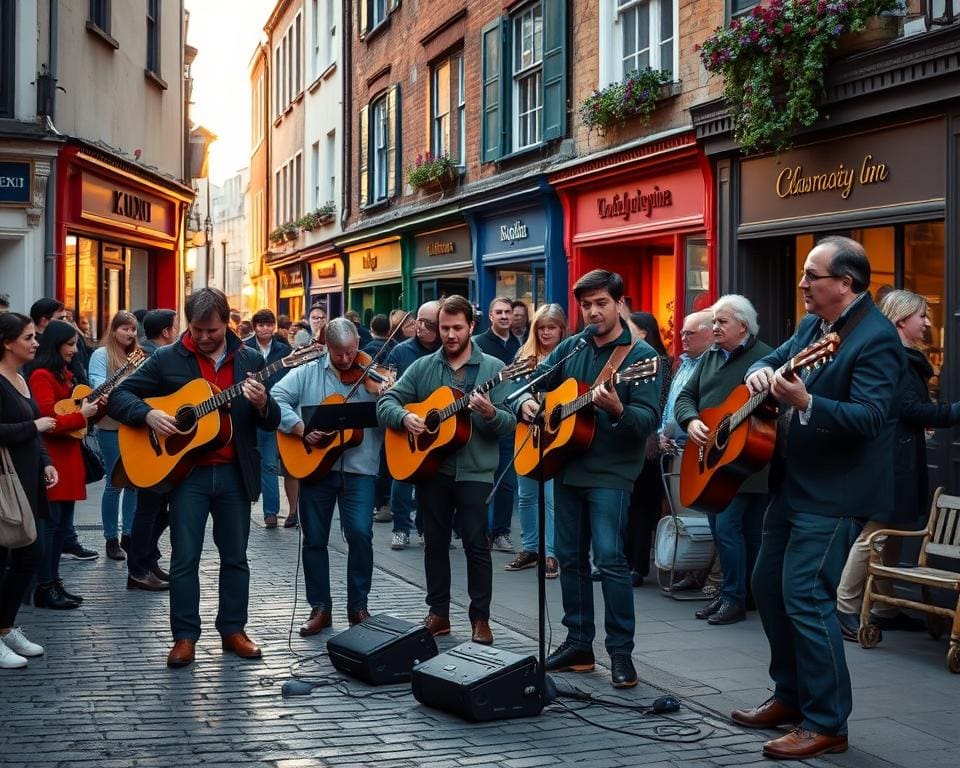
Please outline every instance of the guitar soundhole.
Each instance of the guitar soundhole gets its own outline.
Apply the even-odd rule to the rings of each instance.
[[[416,439],[417,450],[421,452],[425,452],[433,445],[438,435],[434,432],[425,431],[419,435]]]
[[[441,420],[439,416],[439,412],[435,410],[432,410],[425,416],[424,421],[427,432],[433,433],[437,432],[441,424]]]
[[[721,451],[725,450],[730,434],[730,426],[728,418],[724,418],[718,426],[715,441],[716,447]]]
[[[197,417],[192,406],[183,406],[177,410],[175,418],[178,431],[182,433],[192,432],[196,428],[197,422]]]
[[[556,432],[559,428],[563,420],[561,407],[557,406],[551,411],[546,423],[549,431],[552,432]]]

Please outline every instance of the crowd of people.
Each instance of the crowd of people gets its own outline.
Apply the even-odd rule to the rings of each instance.
[[[717,555],[712,573],[685,573],[673,588],[702,588],[709,575],[719,583],[696,617],[717,626],[731,625],[756,608],[769,641],[774,695],[755,709],[732,712],[733,721],[749,727],[798,726],[763,749],[770,757],[803,757],[844,750],[851,699],[842,639],[855,639],[867,560],[866,538],[878,528],[916,526],[928,499],[924,429],[960,424],[960,405],[932,403],[927,385],[934,371],[920,350],[929,324],[925,298],[905,290],[888,291],[877,306],[870,295],[870,265],[862,246],[848,238],[828,237],[809,251],[798,285],[808,314],[792,337],[775,349],[763,343],[757,312],[747,297],[731,294],[684,318],[676,360],[667,353],[655,316],[628,310],[621,276],[601,269],[585,274],[572,286],[579,316],[573,324],[558,304],[542,304],[530,319],[527,304],[499,296],[487,308],[488,329],[476,334],[478,309],[457,295],[373,318],[365,328],[355,312],[331,320],[321,304],[296,323],[265,308],[244,321],[217,289],[198,289],[184,302],[185,332],[174,309],[116,313],[99,345],[92,343],[58,300],[40,298],[27,314],[0,313],[0,448],[8,450],[40,531],[28,546],[0,549],[0,668],[19,668],[44,652],[14,622],[33,581],[36,608],[72,609],[84,601],[59,578],[60,557],[97,558],[78,541],[73,522],[75,503],[86,498],[92,431],[106,478],[101,503],[105,555],[128,563],[127,588],[169,593],[172,646],[166,661],[171,668],[190,665],[201,633],[199,564],[208,517],[220,558],[219,607],[215,623],[224,651],[259,659],[262,650],[246,635],[250,573],[246,558],[251,504],[262,496],[265,528],[279,528],[281,483],[290,508],[283,527],[300,526],[308,612],[299,630],[306,638],[333,626],[328,541],[336,508],[348,548],[345,617],[350,626],[369,618],[374,522],[393,522],[392,549],[409,547],[414,530],[423,546],[428,610],[424,623],[434,636],[451,633],[450,542],[459,537],[467,564],[468,616],[473,642],[491,644],[492,550],[512,552],[509,573],[544,565],[546,578],[559,578],[567,636],[545,661],[548,672],[589,671],[595,667],[593,581],[600,581],[612,686],[626,689],[638,683],[632,659],[636,618],[632,591],[649,577],[653,531],[669,507],[659,460],[709,443],[714,437],[700,416],[742,385],[775,399],[781,408],[774,461],[744,482],[728,508],[709,518]],[[219,414],[222,436],[191,456],[188,471],[152,488],[134,488],[126,478],[117,435],[123,424],[142,431],[159,447],[185,433],[175,416],[149,403],[196,379],[237,395]],[[545,481],[544,552],[539,551],[538,480],[513,472],[517,424],[542,425],[542,393],[571,377],[588,392],[595,433],[589,448]],[[446,386],[466,395],[459,406],[469,415],[466,443],[404,480],[391,478],[384,444],[384,429],[407,435],[410,445],[426,445],[438,431],[415,407]],[[375,411],[377,424],[346,445],[313,424],[316,407],[348,399]],[[803,349],[831,331],[843,339],[831,364],[793,377],[781,367]],[[299,478],[281,462],[277,431],[309,451],[333,451],[330,465]],[[324,350],[315,362],[260,374],[307,344]],[[519,389],[523,381],[486,386],[523,360],[541,386]],[[659,375],[615,385],[617,371],[659,358]],[[875,620],[887,629],[913,629],[911,617],[878,605]],[[159,539],[170,527],[170,572],[160,567]],[[103,386],[120,379],[111,392],[77,398],[76,385]],[[886,545],[882,558],[895,563],[900,551]],[[514,519],[519,522],[520,547],[513,546]]]

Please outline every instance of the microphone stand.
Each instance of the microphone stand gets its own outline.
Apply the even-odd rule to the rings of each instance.
[[[541,699],[541,706],[545,707],[557,699],[557,690],[554,682],[546,673],[545,667],[546,655],[546,592],[545,588],[546,572],[546,544],[545,525],[546,509],[545,488],[546,482],[543,469],[544,442],[542,432],[545,421],[545,398],[540,404],[527,436],[528,440],[534,429],[538,429],[538,465],[540,470],[538,474],[538,508],[537,512],[538,526],[538,664],[537,672],[538,688]]]

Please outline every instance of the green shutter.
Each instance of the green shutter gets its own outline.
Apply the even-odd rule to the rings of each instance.
[[[368,114],[369,110],[369,106],[364,106],[360,112],[359,127],[358,131],[359,135],[359,155],[358,159],[359,175],[359,203],[361,207],[368,205],[370,201],[369,196],[368,160],[369,146],[369,119]]]
[[[503,61],[502,25],[506,23],[504,19],[498,19],[482,30],[482,83],[481,112],[482,116],[481,129],[481,162],[488,162],[498,160],[503,155],[503,111],[501,107],[501,88]]]
[[[399,84],[395,84],[387,93],[386,100],[388,134],[387,141],[387,175],[386,192],[387,196],[399,195],[401,191],[401,175],[399,167],[400,155],[400,105]]]
[[[543,141],[563,137],[566,132],[567,106],[567,63],[566,58],[567,16],[567,0],[543,0],[543,116],[542,135]]]

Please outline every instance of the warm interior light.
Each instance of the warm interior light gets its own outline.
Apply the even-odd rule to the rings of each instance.
[[[66,246],[69,248],[75,248],[78,242],[78,237],[71,235],[66,236]]]
[[[196,270],[197,260],[197,253],[195,248],[189,248],[186,250],[185,261],[185,269],[189,272],[193,272]]]

